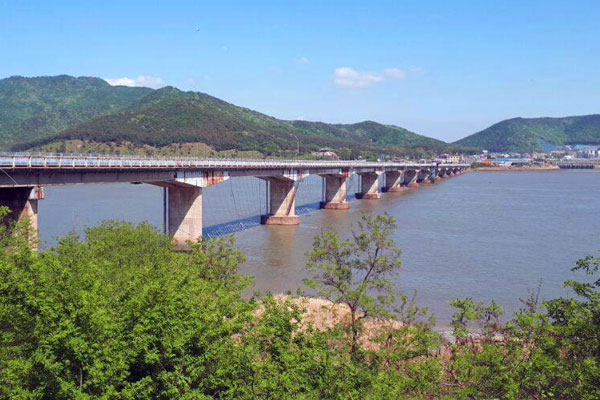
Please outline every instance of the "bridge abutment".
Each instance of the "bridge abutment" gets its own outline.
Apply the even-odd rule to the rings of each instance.
[[[324,174],[323,177],[325,184],[325,200],[320,202],[320,209],[345,210],[349,209],[349,204],[346,199],[347,193],[347,187],[346,182],[347,174]]]

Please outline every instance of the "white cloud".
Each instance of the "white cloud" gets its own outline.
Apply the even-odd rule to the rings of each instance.
[[[104,78],[110,85],[115,86],[121,86],[142,87],[159,88],[165,86],[164,82],[160,77],[146,76],[141,75],[136,78],[120,77],[122,78]]]
[[[334,83],[340,86],[353,87],[360,87],[369,86],[374,83],[383,81],[384,79],[382,75],[375,72],[360,72],[352,68],[348,67],[340,67],[336,69],[334,75]]]
[[[404,79],[408,73],[415,72],[412,70],[403,70],[395,67],[385,68],[381,72],[375,71],[359,71],[350,67],[340,67],[335,69],[334,76],[334,83],[339,86],[350,87],[365,87],[370,86],[373,84],[393,79]]]
[[[294,59],[294,63],[299,64],[305,64],[309,62],[309,59],[306,57],[301,57]]]
[[[387,68],[383,70],[383,74],[388,77],[398,79],[404,79],[406,76],[406,71],[400,69],[395,67],[391,67],[393,68]]]

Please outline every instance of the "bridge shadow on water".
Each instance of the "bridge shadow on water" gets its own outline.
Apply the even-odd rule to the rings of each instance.
[[[255,215],[247,217],[205,227],[203,230],[203,235],[209,238],[214,237],[222,236],[245,230],[256,227],[260,225],[260,215]],[[299,215],[307,214],[319,209],[319,202],[315,202],[306,204],[296,207],[296,214]]]

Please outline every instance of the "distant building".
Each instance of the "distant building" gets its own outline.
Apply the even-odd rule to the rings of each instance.
[[[319,157],[330,158],[339,159],[338,155],[329,148],[322,148],[317,151],[312,153],[314,155]]]
[[[458,155],[442,154],[439,156],[440,157],[435,159],[436,162],[445,163],[458,163],[461,161],[461,157]]]
[[[580,153],[581,157],[586,158],[595,158],[598,156],[599,152],[598,148],[592,147],[587,147],[585,148],[580,150]]]

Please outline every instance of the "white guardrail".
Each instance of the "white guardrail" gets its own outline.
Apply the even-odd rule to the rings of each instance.
[[[317,168],[359,168],[404,167],[431,167],[439,164],[433,163],[408,163],[386,162],[372,162],[356,160],[340,161],[296,160],[262,159],[219,159],[197,158],[160,158],[125,156],[73,155],[38,154],[18,153],[0,153],[0,167],[11,169],[114,169],[176,169],[180,168],[197,169],[214,169],[218,168],[233,169]],[[470,164],[444,164],[453,166],[468,167]]]

